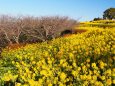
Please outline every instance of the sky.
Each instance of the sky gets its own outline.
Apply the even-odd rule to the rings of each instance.
[[[93,20],[93,19],[98,17],[102,17],[104,11],[109,8],[112,7],[114,7],[115,9],[115,0],[0,0],[0,15],[4,15],[2,14],[9,15],[14,15],[18,16],[16,15],[33,16],[67,16],[71,18],[73,18],[80,21],[88,21]]]

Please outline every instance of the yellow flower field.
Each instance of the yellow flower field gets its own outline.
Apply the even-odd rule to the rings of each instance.
[[[3,57],[0,61],[0,86],[67,86],[110,86],[114,84],[115,84],[115,36],[115,32],[114,30],[104,29],[99,29],[95,30],[90,30],[84,33],[70,36],[65,38],[59,38],[48,42],[33,44],[29,44],[24,47],[17,49],[12,50],[4,49],[2,53],[2,57]]]

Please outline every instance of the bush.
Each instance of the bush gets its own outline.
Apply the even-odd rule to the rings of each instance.
[[[15,86],[22,85],[39,86],[46,85],[44,86],[51,85],[60,85],[64,86],[68,85],[83,86],[89,85],[94,86],[101,86],[105,85],[110,86],[114,84],[115,84],[114,74],[115,74],[114,62],[115,58],[114,56],[115,54],[114,50],[115,50],[114,44],[115,40],[114,38],[115,32],[110,30],[98,30],[94,31],[89,31],[85,33],[81,34],[73,35],[69,37],[65,38],[60,38],[47,42],[35,44],[29,45],[31,44],[29,44],[24,47],[14,50],[10,50],[6,49],[2,52],[2,56],[3,58],[0,62],[0,73],[1,71],[0,80],[1,84],[7,84],[11,83],[17,85]]]
[[[94,18],[93,21],[97,21],[102,20],[104,19],[97,17],[99,18]]]

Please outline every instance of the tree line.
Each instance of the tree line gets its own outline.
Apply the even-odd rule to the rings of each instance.
[[[98,18],[94,18],[94,21],[99,20],[105,19],[114,20],[115,18],[115,8],[110,8],[106,9],[103,13],[103,18],[99,18],[98,16]]]
[[[18,16],[18,17],[6,15],[1,15],[0,18],[0,46],[2,46],[15,43],[19,44],[20,43],[42,42],[48,40],[59,37],[63,31],[68,30],[72,30],[73,28],[77,23],[77,21],[68,17],[53,16],[47,17],[49,16],[45,17],[41,17],[25,16],[27,17],[23,16]]]

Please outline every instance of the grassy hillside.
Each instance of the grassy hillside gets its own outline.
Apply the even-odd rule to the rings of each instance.
[[[67,86],[65,85],[74,86],[88,86],[86,85],[95,86],[110,86],[115,83],[115,62],[114,64],[115,58],[115,31],[112,29],[98,29],[94,30],[88,30],[87,32],[80,34],[72,35],[68,37],[55,39],[51,41],[42,43],[33,44],[29,44],[24,47],[22,47],[18,49],[4,49],[2,53],[2,58],[0,61],[0,80],[1,86],[8,85],[14,86],[12,85],[20,86],[54,86],[52,85],[61,86]]]

